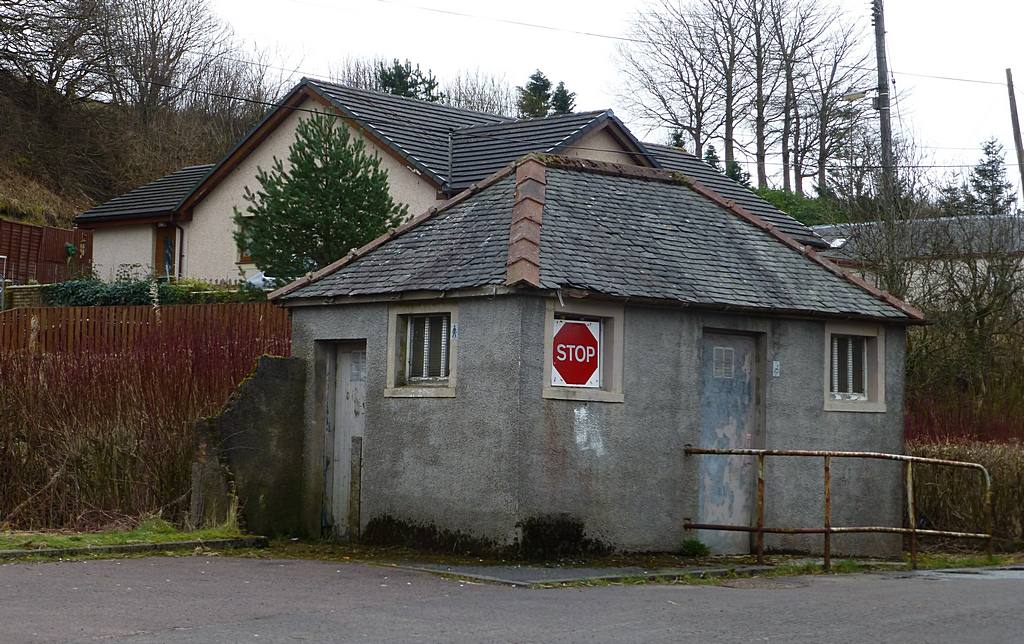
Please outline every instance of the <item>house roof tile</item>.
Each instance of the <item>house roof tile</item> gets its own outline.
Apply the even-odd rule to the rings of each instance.
[[[174,214],[180,202],[202,179],[213,167],[212,163],[185,167],[107,201],[77,216],[75,220],[76,224],[84,224]]]
[[[681,172],[698,180],[752,212],[763,218],[799,241],[824,249],[827,245],[814,231],[763,199],[749,189],[741,185],[705,163],[697,157],[680,149],[664,145],[645,143],[644,145],[658,160],[663,168]]]
[[[756,215],[734,207],[706,186],[661,171],[537,156],[547,166],[540,243],[540,289],[574,288],[613,297],[670,301],[692,306],[912,322],[920,318],[915,311],[856,281]],[[440,291],[505,284],[515,184],[511,170],[505,169],[475,193],[422,218],[418,224],[392,234],[366,252],[358,252],[311,280],[300,281],[273,295],[285,303],[311,298],[332,298],[417,291]]]

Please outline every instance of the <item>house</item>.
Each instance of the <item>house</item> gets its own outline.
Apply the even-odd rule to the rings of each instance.
[[[244,188],[256,188],[257,168],[270,168],[274,156],[285,160],[298,121],[315,110],[339,115],[380,159],[388,173],[392,197],[416,213],[440,204],[531,151],[609,162],[685,171],[697,176],[807,244],[825,245],[809,230],[691,156],[673,148],[640,143],[610,109],[533,119],[513,119],[305,78],[216,165],[187,167],[87,211],[76,219],[77,226],[95,230],[96,270],[108,279],[122,266],[140,266],[162,276],[233,280],[253,274],[256,268],[235,245],[233,215],[236,208],[245,211]]]
[[[902,407],[906,327],[923,321],[918,311],[839,270],[804,241],[813,235],[774,210],[763,217],[709,184],[676,171],[561,156],[529,155],[346,257],[273,293],[270,298],[291,310],[294,354],[307,363],[302,512],[308,534],[352,535],[384,517],[458,531],[501,544],[516,541],[524,522],[558,516],[582,525],[588,537],[624,550],[674,550],[688,535],[685,522],[753,525],[755,468],[749,457],[686,456],[685,446],[903,451]],[[901,470],[892,462],[846,461],[833,465],[833,525],[901,525]],[[821,462],[802,459],[772,460],[766,474],[768,526],[821,526]],[[898,535],[836,535],[836,551],[893,554],[901,549]],[[752,538],[747,533],[710,531],[697,535],[717,552],[750,552]],[[769,534],[768,548],[816,550],[821,537]]]
[[[913,299],[934,288],[935,277],[941,282],[956,274],[958,280],[970,280],[968,266],[984,269],[989,268],[994,257],[1000,258],[1001,270],[1024,271],[1024,217],[1019,213],[997,215],[977,215],[862,222],[814,226],[812,230],[830,245],[825,255],[833,262],[877,285],[879,267],[886,267],[889,274],[899,273],[907,283],[908,298]]]

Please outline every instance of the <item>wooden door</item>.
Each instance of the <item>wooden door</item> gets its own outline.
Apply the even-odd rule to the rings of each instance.
[[[332,385],[327,393],[332,398],[328,422],[328,462],[326,467],[331,531],[335,537],[352,538],[358,536],[360,521],[360,496],[362,453],[362,440],[364,435],[366,419],[366,356],[365,343],[339,343],[336,347],[333,366],[334,376]]]

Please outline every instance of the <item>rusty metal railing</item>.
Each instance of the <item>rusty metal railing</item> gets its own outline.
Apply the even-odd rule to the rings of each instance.
[[[764,534],[823,534],[823,567],[827,572],[831,566],[831,535],[850,533],[893,533],[910,534],[911,566],[917,568],[917,540],[919,535],[986,540],[986,554],[992,555],[993,506],[990,475],[985,467],[977,463],[875,452],[813,450],[776,450],[729,448],[724,449],[700,448],[685,445],[685,455],[755,456],[758,462],[756,502],[757,510],[755,526],[685,523],[684,528],[688,530],[711,530],[748,532],[756,534],[756,553],[758,563],[764,563]],[[832,458],[850,458],[888,460],[903,462],[906,497],[908,527],[868,526],[831,526],[831,462]],[[978,470],[982,475],[985,486],[986,530],[983,534],[940,530],[918,529],[914,501],[913,466],[917,463]],[[765,461],[766,457],[815,457],[823,459],[824,513],[823,527],[809,528],[765,527]]]

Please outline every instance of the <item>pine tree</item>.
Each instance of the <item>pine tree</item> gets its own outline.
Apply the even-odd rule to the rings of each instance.
[[[708,145],[705,153],[704,160],[705,163],[720,172],[722,172],[721,163],[714,146],[712,145]]]
[[[439,102],[443,100],[443,95],[438,91],[439,83],[430,70],[423,72],[418,64],[414,67],[408,59],[403,63],[395,58],[389,66],[381,62],[375,70],[375,77],[376,83],[384,92],[406,97],[432,102]]]
[[[998,215],[1010,213],[1016,201],[1016,192],[1013,183],[1007,180],[1004,158],[1005,158],[1003,147],[993,138],[982,143],[983,157],[971,171],[969,178],[970,193],[974,214]]]
[[[741,165],[736,161],[734,160],[729,162],[726,172],[725,171],[726,176],[747,188],[750,188],[750,180],[751,176],[749,172],[745,171]]]
[[[380,157],[367,151],[363,139],[353,137],[344,123],[332,116],[317,114],[298,123],[295,140],[289,148],[288,167],[275,156],[271,170],[257,169],[258,190],[254,193],[247,187],[243,198],[249,203],[244,214],[235,208],[236,243],[250,255],[258,268],[274,278],[289,280],[322,267],[342,257],[350,250],[365,244],[399,224],[407,212],[407,206],[396,203],[390,196],[387,171],[380,167]]]
[[[676,129],[671,132],[671,137],[670,142],[671,146],[685,151],[685,141],[684,143],[685,132],[680,129]]]
[[[550,113],[554,115],[564,115],[572,113],[575,107],[575,100],[576,94],[567,90],[564,83],[560,80],[551,96],[550,105]]]
[[[1007,179],[1004,161],[1004,150],[996,139],[990,139],[982,143],[983,156],[973,168],[966,180],[954,180],[939,188],[938,205],[947,216],[998,215],[1012,212],[1016,203],[1015,185]]]
[[[525,86],[517,87],[518,97],[517,105],[520,116],[526,118],[542,117],[547,116],[551,105],[551,82],[538,68],[529,78]]]

